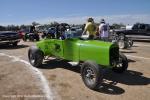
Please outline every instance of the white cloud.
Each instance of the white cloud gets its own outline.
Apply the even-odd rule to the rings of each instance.
[[[137,22],[144,23],[149,23],[150,25],[150,15],[116,15],[112,16],[106,17],[107,21],[111,23],[120,23],[129,24],[133,24]]]
[[[47,18],[39,20],[37,20],[38,22],[43,24],[45,23],[49,23],[55,21],[60,22],[64,22],[72,24],[81,24],[85,23],[87,18],[89,17],[93,17],[95,21],[96,22],[100,22],[100,21],[103,17],[107,22],[111,24],[114,23],[120,23],[129,24],[133,24],[137,22],[144,23],[149,23],[150,25],[150,15],[113,15],[109,16],[85,16],[79,17],[81,16],[72,17],[74,16],[69,17],[59,18]]]
[[[69,15],[66,17],[51,18],[51,17],[40,19],[30,20],[25,22],[15,23],[0,23],[1,25],[16,24],[20,25],[21,24],[30,24],[34,21],[38,22],[42,24],[45,24],[56,21],[60,23],[63,22],[71,24],[81,24],[86,23],[87,18],[89,17],[93,17],[95,21],[96,22],[100,22],[100,21],[103,17],[106,21],[107,22],[111,24],[114,23],[119,23],[130,24],[130,25],[135,23],[138,22],[145,23],[149,23],[150,25],[150,16],[149,14],[137,15],[118,15],[102,16],[82,16],[81,14],[81,17],[79,13],[79,15],[75,15],[75,17],[72,13],[71,15]]]

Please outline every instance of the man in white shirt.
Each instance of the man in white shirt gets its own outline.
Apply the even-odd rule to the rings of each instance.
[[[99,26],[99,35],[101,39],[101,40],[105,41],[109,41],[109,25],[105,23],[105,20],[103,19],[102,18]]]

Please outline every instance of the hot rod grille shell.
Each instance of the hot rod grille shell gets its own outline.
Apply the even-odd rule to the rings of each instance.
[[[114,63],[119,61],[119,47],[111,47],[110,50],[110,65],[113,66],[114,66]]]

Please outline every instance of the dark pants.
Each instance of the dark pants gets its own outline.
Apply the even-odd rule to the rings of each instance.
[[[92,40],[94,39],[94,35],[89,35],[89,38],[87,39]]]
[[[56,38],[59,39],[60,39],[61,35],[61,33],[59,32],[56,33]]]

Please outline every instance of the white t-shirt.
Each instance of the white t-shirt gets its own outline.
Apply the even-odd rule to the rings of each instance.
[[[101,23],[99,26],[99,32],[101,37],[108,37],[109,35],[109,25],[104,23]]]

